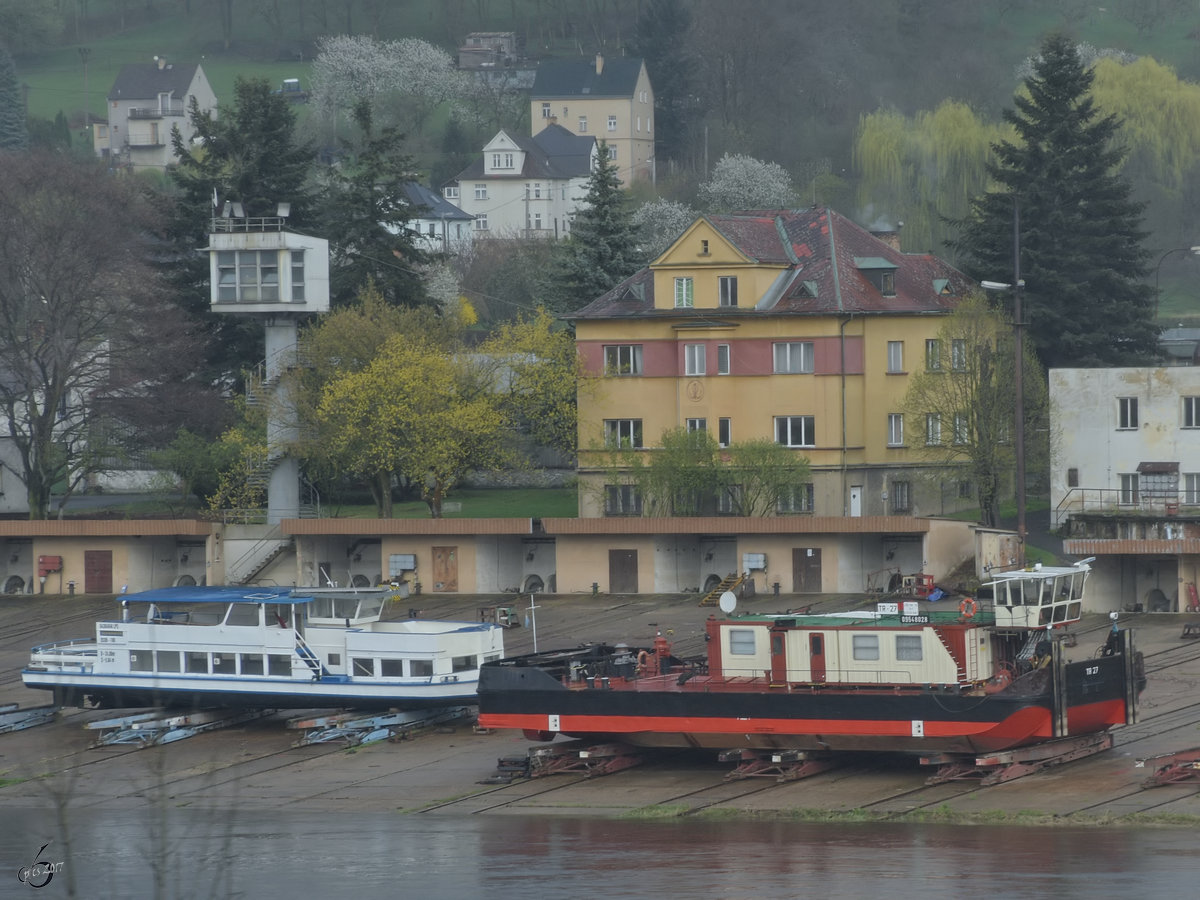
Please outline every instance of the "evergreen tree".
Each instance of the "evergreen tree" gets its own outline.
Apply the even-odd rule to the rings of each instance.
[[[656,144],[663,157],[682,163],[688,151],[696,148],[690,134],[701,117],[700,104],[697,100],[697,71],[696,56],[689,33],[692,26],[692,13],[682,0],[649,0],[638,19],[631,50],[633,54],[643,57],[654,93]]]
[[[562,244],[563,296],[564,309],[581,307],[612,288],[622,280],[637,271],[645,260],[639,245],[639,229],[634,225],[625,194],[621,190],[615,162],[610,159],[606,143],[601,140],[598,150],[598,161],[590,177],[583,208],[576,214],[569,238]]]
[[[0,43],[0,150],[11,151],[24,150],[28,145],[28,137],[25,108],[14,64],[10,55],[4,46]]]
[[[1040,362],[1046,367],[1128,365],[1145,361],[1155,351],[1156,335],[1150,289],[1139,280],[1146,276],[1147,252],[1141,227],[1142,205],[1132,200],[1130,185],[1116,174],[1124,152],[1112,142],[1120,123],[1115,116],[1100,116],[1089,93],[1093,76],[1066,37],[1052,36],[1044,42],[1033,72],[1024,82],[1029,95],[1019,94],[1004,117],[1016,130],[1019,141],[995,144],[996,159],[988,173],[1002,187],[973,200],[970,214],[958,223],[962,236],[951,244],[962,256],[966,270],[982,278],[1010,280],[1013,269],[1013,205],[1020,209],[1020,273],[1025,283],[1025,315]]]

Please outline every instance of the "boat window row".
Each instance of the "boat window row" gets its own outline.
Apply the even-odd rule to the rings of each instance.
[[[203,651],[147,650],[129,651],[129,666],[131,671],[143,672],[234,675],[254,675],[291,676],[292,658],[290,654],[230,653],[211,653]]]
[[[901,633],[892,635],[894,643],[894,658],[899,661],[924,661],[922,634],[911,634]],[[852,634],[851,648],[853,659],[865,661],[878,661],[881,657],[881,636],[877,634]],[[762,629],[745,629],[733,628],[728,631],[729,639],[728,652],[730,656],[754,656],[757,651],[756,642],[757,632]]]
[[[1022,578],[1001,580],[995,583],[995,601],[998,606],[1039,605],[1045,606],[1058,602],[1082,601],[1084,584],[1087,573],[1082,570],[1077,572],[1038,579]]]

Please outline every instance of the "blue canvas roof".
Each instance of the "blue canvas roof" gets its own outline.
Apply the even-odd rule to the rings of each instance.
[[[311,603],[312,595],[297,595],[289,588],[253,586],[188,586],[156,589],[123,596],[122,601],[159,604],[172,603],[190,604],[207,603],[229,603],[238,601],[285,604]]]

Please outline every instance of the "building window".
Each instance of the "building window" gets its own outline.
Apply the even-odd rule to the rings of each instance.
[[[514,166],[514,154],[510,153],[504,153],[504,168],[508,169],[512,169]]]
[[[815,416],[808,416],[789,416],[775,417],[775,430],[777,443],[791,447],[815,447]]]
[[[958,483],[958,497],[965,500],[973,498],[972,482],[969,480],[960,480]]]
[[[710,250],[709,241],[706,239],[702,239],[700,242],[701,248],[699,256],[710,256]]]
[[[911,483],[907,481],[892,481],[890,484],[890,494],[892,511],[896,513],[905,513],[911,511]]]
[[[730,345],[726,344],[717,344],[717,375],[729,375],[731,370],[730,355]]]
[[[952,371],[959,372],[964,372],[966,369],[966,341],[963,339],[951,339],[951,365]]]
[[[542,118],[547,119],[552,118],[551,108],[551,104],[548,102],[542,102]]]
[[[542,216],[540,212],[532,214],[531,227],[534,230],[542,230]]]
[[[887,346],[887,373],[901,373],[904,371],[903,362],[903,355],[904,341],[888,341]]]
[[[605,516],[640,516],[642,512],[642,501],[640,493],[635,485],[625,484],[610,484],[605,486]]]
[[[616,160],[618,155],[617,152],[617,148],[614,146],[608,146],[607,149],[608,160]]]
[[[1138,398],[1134,397],[1122,397],[1118,399],[1118,429],[1135,430],[1138,428]]]
[[[852,655],[854,660],[870,661],[879,659],[879,642],[878,635],[852,635]]]
[[[501,153],[493,153],[492,158],[492,168],[501,168]]]
[[[938,339],[928,339],[926,342],[926,370],[932,372],[940,372],[942,369],[941,352],[941,341]]]
[[[475,217],[474,223],[476,231],[488,231],[488,218],[487,214],[480,214]]]
[[[814,510],[814,494],[813,483],[804,483],[783,487],[780,491],[776,504],[777,512],[782,515],[793,514],[811,514]]]
[[[1183,410],[1183,428],[1200,428],[1200,396],[1190,396],[1182,398]]]
[[[1187,505],[1200,505],[1200,473],[1184,473],[1184,493],[1183,502]]]
[[[647,102],[647,92],[643,89],[639,94],[639,98],[640,102],[645,103]]]
[[[926,414],[926,445],[937,445],[941,443],[941,415],[935,414]]]
[[[738,280],[736,276],[719,276],[719,306],[734,307],[738,306]]]
[[[610,448],[642,448],[642,419],[613,419],[604,421],[605,445]]]
[[[642,345],[609,345],[604,347],[605,374],[620,376],[637,376],[642,374]]]
[[[542,199],[542,187],[541,183],[533,183],[533,199]]]
[[[487,186],[486,184],[474,184],[474,198],[477,200],[484,200],[488,199]]]
[[[448,186],[443,190],[444,196],[448,199],[458,199],[459,195],[459,188],[456,186]]]
[[[701,376],[706,374],[706,346],[702,344],[686,344],[685,348],[685,375],[692,376]]]
[[[965,413],[955,413],[954,417],[953,432],[953,440],[956,445],[966,445],[969,441],[969,416]]]
[[[903,413],[893,413],[888,415],[888,446],[902,446],[904,441],[903,417]]]
[[[305,277],[304,250],[291,250],[290,255],[291,299],[295,302],[301,302],[305,300]]]
[[[642,120],[640,115],[636,117],[636,130],[639,134],[642,130],[641,125]]]
[[[731,442],[731,419],[727,417],[723,417],[718,419],[718,445],[721,447],[728,447]]]
[[[774,373],[779,374],[813,373],[814,368],[814,347],[813,342],[800,342],[775,343],[773,347],[774,361]]]
[[[755,654],[755,629],[730,628],[729,633],[729,654],[747,656]]]
[[[587,117],[580,115],[578,121],[578,129],[579,133],[586,133],[588,129]]]
[[[617,117],[614,115],[609,115],[607,121],[607,130],[610,132],[615,132],[617,129]]]
[[[716,512],[720,515],[741,515],[742,499],[743,487],[739,484],[733,484],[719,492],[716,499]]]
[[[1067,486],[1073,488],[1079,486],[1079,472],[1078,468],[1072,467],[1067,469]]]
[[[690,308],[694,306],[693,285],[693,279],[690,277],[678,277],[674,279],[674,286],[675,308]]]
[[[895,657],[897,661],[923,661],[922,639],[921,635],[911,635],[897,634],[895,638]]]
[[[1139,477],[1137,473],[1123,473],[1119,475],[1120,486],[1119,497],[1119,503],[1123,505],[1133,505],[1139,503]]]
[[[707,428],[706,422],[706,418],[688,418],[686,421],[686,428],[688,432],[694,432],[698,431],[702,432],[706,432]]]
[[[279,250],[224,250],[217,253],[218,278],[218,300],[222,302],[258,302],[279,300]]]

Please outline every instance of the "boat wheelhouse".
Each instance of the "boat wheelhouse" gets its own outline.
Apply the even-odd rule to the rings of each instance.
[[[53,691],[58,705],[298,708],[339,707],[386,709],[411,709],[474,703],[480,665],[503,657],[503,628],[493,624],[428,620],[382,621],[384,609],[391,595],[387,589],[287,589],[196,587],[154,590],[121,598],[121,619],[96,623],[96,636],[36,646],[22,675],[25,686]]]
[[[1114,627],[1101,648],[1070,654],[1061,629],[1080,619],[1087,562],[1069,567],[1038,567],[1002,575],[992,585],[993,599],[964,598],[961,602],[869,601],[871,607],[815,616],[804,611],[733,616],[733,597],[706,623],[706,656],[695,660],[677,659],[661,635],[649,648],[600,645],[502,660],[483,666],[480,682],[480,725],[492,728],[521,728],[531,739],[544,740],[558,734],[644,746],[816,750],[876,750],[926,754],[987,752],[1106,730],[1134,720],[1137,696],[1144,682],[1130,632]]]

